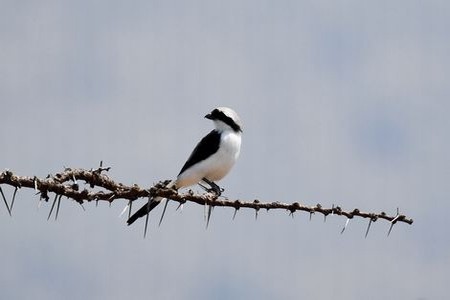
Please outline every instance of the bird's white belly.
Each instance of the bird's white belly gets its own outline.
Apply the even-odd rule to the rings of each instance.
[[[180,188],[196,184],[204,178],[213,181],[217,181],[226,176],[235,163],[239,155],[240,151],[241,139],[240,135],[232,133],[223,133],[218,151],[206,159],[196,164],[181,174],[177,179],[177,187]]]

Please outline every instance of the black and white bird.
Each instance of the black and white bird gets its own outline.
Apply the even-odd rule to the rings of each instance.
[[[213,121],[215,128],[198,143],[179,173],[176,179],[171,181],[166,187],[178,190],[178,189],[198,184],[204,187],[203,183],[209,184],[210,188],[208,190],[220,195],[221,189],[215,182],[220,180],[228,174],[238,158],[240,153],[242,127],[240,119],[235,111],[226,107],[218,107],[204,117]],[[145,216],[160,203],[164,199],[161,197],[155,197],[137,211],[126,221],[129,226],[138,219]]]

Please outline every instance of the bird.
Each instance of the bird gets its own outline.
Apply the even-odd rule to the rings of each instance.
[[[218,107],[209,112],[205,117],[213,122],[215,128],[200,140],[181,169],[177,177],[165,186],[176,190],[198,184],[209,192],[212,192],[219,196],[223,190],[215,183],[225,177],[233,167],[239,156],[241,145],[242,126],[241,121],[238,115],[233,109],[226,107]],[[159,205],[164,198],[162,197],[153,197],[143,206],[127,219],[127,225],[133,224],[136,220],[149,214],[155,207]],[[161,223],[167,205],[167,201],[160,222]],[[206,188],[205,183],[211,188]],[[146,232],[145,228],[144,237]]]

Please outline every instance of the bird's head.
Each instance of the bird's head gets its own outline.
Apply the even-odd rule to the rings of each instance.
[[[204,117],[213,121],[215,125],[217,130],[221,131],[228,130],[232,130],[238,133],[242,132],[242,125],[239,117],[235,111],[230,108],[224,107],[218,107],[211,111],[212,112],[208,114]]]

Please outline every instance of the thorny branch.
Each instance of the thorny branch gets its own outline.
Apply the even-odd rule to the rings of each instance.
[[[74,200],[81,205],[85,202],[104,200],[110,203],[117,199],[125,199],[130,203],[137,199],[159,196],[181,203],[192,202],[210,207],[210,211],[214,207],[231,207],[235,209],[235,213],[242,208],[254,209],[256,218],[259,210],[264,209],[268,211],[275,209],[286,210],[292,215],[299,210],[311,214],[320,213],[326,218],[329,214],[347,217],[345,225],[341,232],[343,233],[351,219],[358,217],[369,219],[366,236],[372,223],[381,218],[391,223],[389,233],[395,223],[402,222],[412,225],[413,219],[399,213],[397,208],[397,215],[391,216],[384,212],[378,213],[363,212],[356,208],[347,212],[337,205],[330,208],[325,208],[318,204],[314,206],[308,206],[295,202],[290,204],[279,202],[262,202],[258,200],[248,201],[226,199],[211,193],[197,195],[190,191],[186,193],[180,194],[175,190],[166,188],[163,181],[147,189],[143,189],[137,185],[128,186],[114,181],[105,174],[111,167],[103,167],[101,162],[99,168],[87,170],[67,168],[62,172],[42,178],[23,176],[19,176],[8,170],[0,172],[0,192],[9,214],[12,210],[17,191],[21,188],[33,188],[40,196],[40,200],[50,201],[49,193],[55,194],[52,206],[48,218],[50,217],[56,202],[57,206],[56,219],[60,202],[63,196]],[[15,188],[10,206],[1,187],[2,183]],[[85,183],[84,187],[80,187],[80,181]]]

